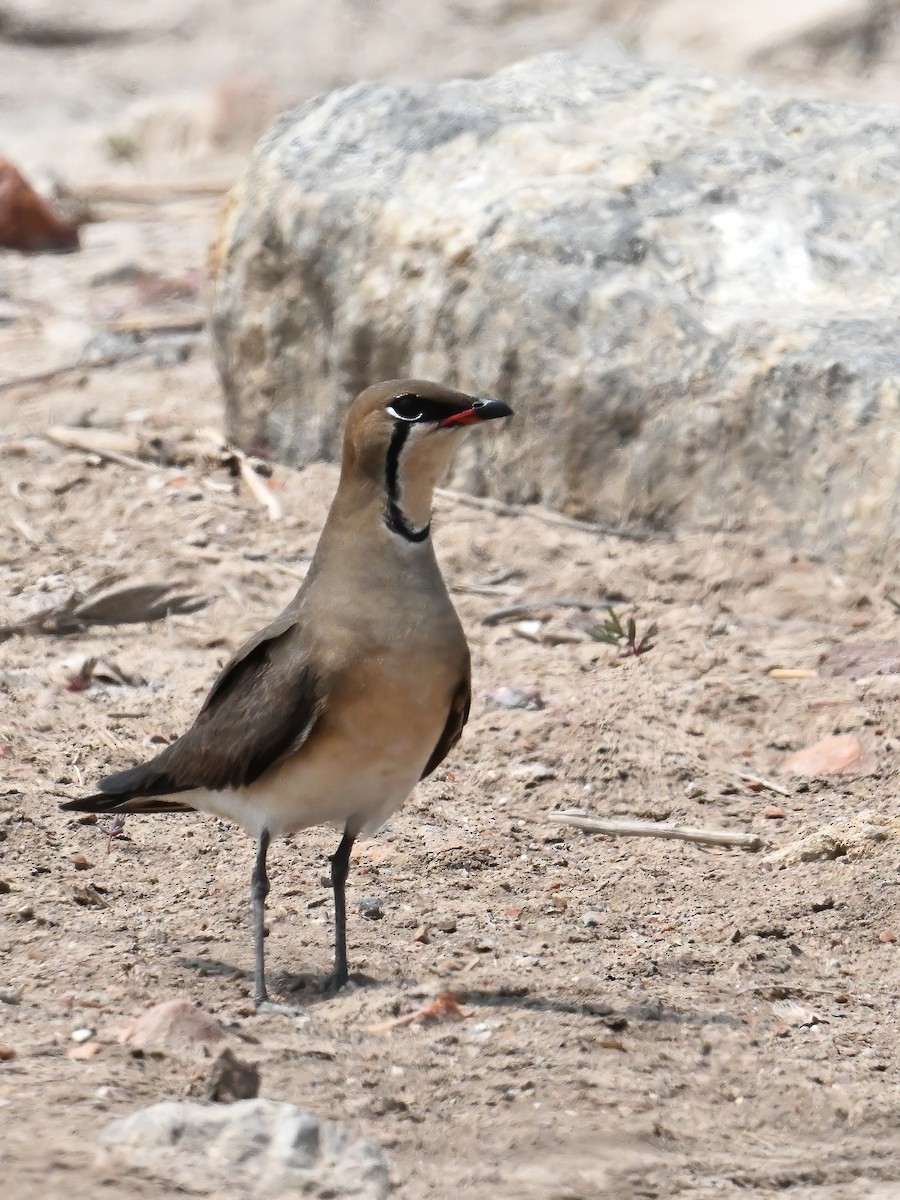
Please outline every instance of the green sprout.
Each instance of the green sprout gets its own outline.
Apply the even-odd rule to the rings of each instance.
[[[611,606],[607,610],[609,614],[608,619],[591,627],[588,632],[595,641],[617,646],[621,657],[641,656],[654,647],[653,639],[659,627],[653,622],[638,639],[636,620],[634,616],[629,617],[625,625]]]

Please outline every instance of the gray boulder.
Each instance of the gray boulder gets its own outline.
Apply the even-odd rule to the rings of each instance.
[[[212,257],[212,336],[232,437],[295,464],[338,456],[342,421],[352,394],[375,380],[406,375],[433,377],[510,400],[520,416],[493,439],[474,439],[456,467],[453,484],[518,502],[541,502],[574,514],[619,522],[773,527],[801,546],[893,566],[900,541],[896,482],[900,468],[900,329],[894,317],[900,281],[900,151],[894,111],[773,96],[743,83],[555,55],[522,63],[488,78],[418,88],[361,84],[327,94],[281,119],[260,144],[221,221]]]
[[[108,1175],[135,1168],[193,1195],[223,1194],[254,1198],[333,1197],[381,1200],[389,1194],[389,1181],[384,1161],[378,1148],[328,1121],[322,1121],[285,1102],[257,1099],[210,1107],[194,1103],[164,1102],[141,1110],[108,1126],[102,1137],[102,1166]]]

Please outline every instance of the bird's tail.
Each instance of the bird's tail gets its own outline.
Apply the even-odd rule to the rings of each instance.
[[[117,773],[101,780],[99,793],[66,802],[60,806],[62,810],[95,813],[143,813],[188,812],[195,811],[192,806],[184,801],[173,798],[172,793],[181,790],[175,783],[160,772],[155,761]]]
[[[178,800],[152,797],[107,795],[102,793],[97,793],[89,796],[72,800],[60,805],[61,810],[94,813],[143,813],[188,812],[196,811],[190,805]]]

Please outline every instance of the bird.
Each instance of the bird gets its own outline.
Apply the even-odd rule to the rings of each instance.
[[[334,908],[334,962],[324,989],[333,994],[348,982],[345,891],[354,841],[371,836],[399,809],[420,780],[430,775],[458,743],[469,714],[471,694],[470,652],[438,564],[430,535],[433,492],[466,435],[485,422],[514,415],[499,398],[473,396],[424,379],[383,381],[362,391],[351,405],[345,425],[338,485],[306,576],[292,600],[268,626],[251,636],[221,669],[190,728],[150,760],[99,780],[96,793],[61,804],[62,810],[111,814],[203,812],[237,823],[257,844],[250,889],[254,950],[254,1004],[258,1010],[281,1008],[269,1000],[265,967],[265,906],[270,887],[266,858],[271,841],[320,824],[338,825],[343,835],[330,861]]]

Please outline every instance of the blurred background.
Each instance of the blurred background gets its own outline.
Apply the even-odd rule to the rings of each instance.
[[[562,48],[608,55],[615,42],[626,55],[649,62],[687,65],[764,81],[801,93],[892,104],[900,95],[897,0],[625,0],[336,0],[325,5],[318,0],[151,0],[110,5],[103,0],[85,0],[75,5],[54,0],[20,0],[0,5],[0,135],[5,152],[27,170],[104,172],[116,164],[138,172],[167,159],[224,167],[223,156],[243,153],[275,113],[326,89],[363,79],[415,82],[489,73],[522,57]]]
[[[242,446],[297,465],[337,453],[342,402],[374,377],[418,372],[531,397],[546,395],[580,413],[595,442],[593,476],[580,462],[584,428],[577,423],[557,481],[534,480],[504,446],[505,476],[487,463],[462,463],[454,484],[516,502],[538,500],[575,516],[669,524],[676,517],[781,526],[795,507],[794,481],[810,481],[796,544],[894,562],[868,512],[894,503],[889,467],[873,500],[868,442],[847,462],[806,432],[829,424],[839,394],[849,413],[863,415],[893,393],[894,133],[890,108],[857,112],[846,104],[890,105],[900,101],[900,0],[446,0],[339,0],[154,0],[126,3],[0,0],[0,246],[27,251],[0,258],[0,398],[9,432],[28,435],[54,422],[121,423],[123,411],[155,411],[164,426],[188,389],[203,419]],[[504,122],[557,89],[553,122],[581,147],[572,166],[548,134],[546,172],[530,131],[507,163],[501,137],[429,167],[432,179],[472,180],[483,191],[478,215],[458,211],[441,183],[432,196],[416,194],[417,166],[396,187],[362,166],[348,220],[309,232],[314,253],[298,248],[306,195],[330,194],[334,161],[353,171],[358,143],[401,164],[416,138],[369,93],[357,93],[348,127],[329,119],[297,153],[290,196],[260,168],[229,203],[224,199],[245,173],[253,146],[278,115],[326,92],[363,81],[424,86],[412,102],[424,113],[442,80],[480,77],[560,49],[591,66],[597,107],[572,124],[586,91],[562,69],[555,85],[540,75],[515,95]],[[458,299],[457,224],[479,249],[465,270],[483,282],[528,260],[539,276],[494,303],[484,323]],[[565,384],[549,353],[569,319],[560,297],[572,287],[567,255],[583,260],[579,286],[604,312],[562,355],[574,378]],[[299,276],[299,290],[271,305],[254,300],[253,277],[266,260],[267,213],[276,213],[286,253],[275,274]],[[483,167],[516,226],[516,195],[531,196],[528,219],[506,249],[489,230],[490,189],[475,179]],[[346,262],[312,287],[301,276],[364,226],[384,241],[348,249]],[[421,313],[433,298],[436,309],[421,325],[419,344],[398,357],[390,323],[409,331],[404,301]],[[514,323],[535,325],[531,356],[492,314],[515,309]],[[388,194],[413,205],[394,230],[378,199]],[[729,485],[719,486],[719,454],[737,442]],[[539,210],[546,202],[561,243],[535,248],[548,229]],[[822,477],[832,480],[829,516],[819,519]],[[355,272],[363,259],[382,264],[385,280]],[[441,342],[448,306],[457,314],[453,336]],[[451,90],[446,105],[460,114],[470,102]],[[409,270],[427,276],[421,304]],[[315,312],[322,286],[335,312]],[[531,321],[519,301],[528,296],[541,312]],[[604,109],[608,98],[631,91],[630,101]],[[32,254],[80,246],[84,254]],[[784,490],[768,515],[773,483]],[[102,373],[126,365],[126,378]],[[643,316],[629,312],[640,293]]]

